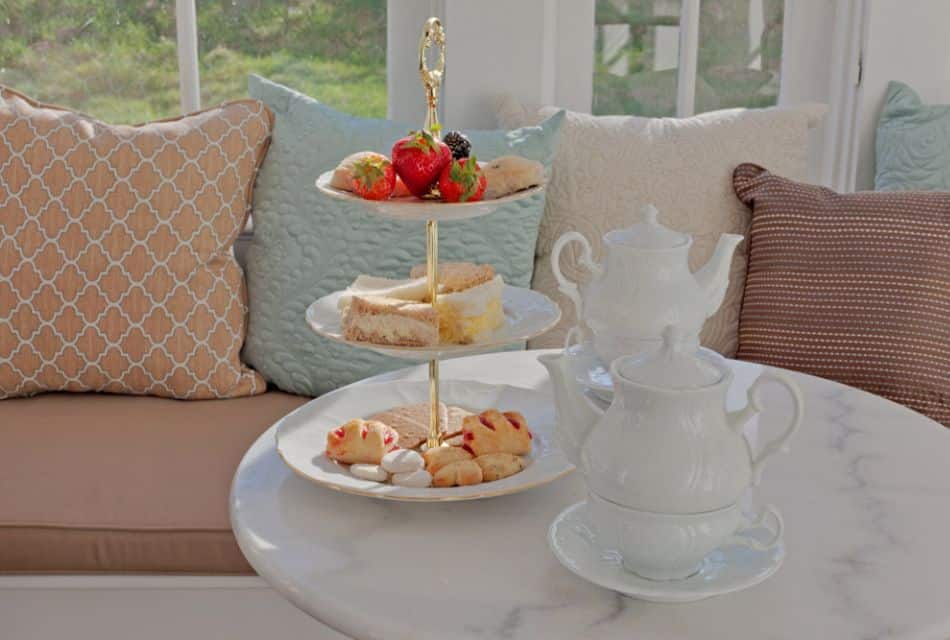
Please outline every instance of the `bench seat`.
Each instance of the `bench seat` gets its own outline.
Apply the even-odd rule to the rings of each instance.
[[[186,401],[117,395],[56,393],[0,401],[0,573],[157,573],[244,574],[253,572],[237,546],[229,524],[228,497],[233,474],[246,449],[268,426],[309,399],[277,392],[230,400]]]

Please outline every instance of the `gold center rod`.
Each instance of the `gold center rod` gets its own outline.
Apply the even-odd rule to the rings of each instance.
[[[437,303],[438,287],[438,221],[429,219],[426,224],[426,262],[427,284],[431,303],[434,309]],[[426,445],[430,448],[438,447],[441,443],[441,431],[439,423],[439,361],[433,357],[429,362],[430,418],[429,433]]]

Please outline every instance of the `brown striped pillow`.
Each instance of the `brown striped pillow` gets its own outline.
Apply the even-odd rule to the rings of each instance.
[[[736,196],[752,209],[747,280],[740,316],[738,358],[791,369],[839,381],[899,402],[950,427],[950,192],[863,192],[843,194],[779,177],[752,163],[737,166],[733,179]]]

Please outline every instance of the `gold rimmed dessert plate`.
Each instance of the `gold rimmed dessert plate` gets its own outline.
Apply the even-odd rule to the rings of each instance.
[[[485,339],[471,344],[440,344],[429,347],[394,346],[347,340],[343,335],[341,313],[338,307],[339,301],[345,292],[338,291],[318,299],[307,308],[306,315],[307,322],[317,334],[334,341],[372,350],[385,355],[416,361],[464,356],[495,350],[507,345],[528,340],[549,330],[557,324],[561,315],[560,309],[550,298],[534,290],[506,285],[502,293],[502,304],[506,323]]]
[[[512,494],[548,483],[569,473],[574,469],[555,443],[554,431],[555,421],[553,403],[550,397],[535,390],[507,385],[493,385],[470,381],[449,380],[441,382],[441,401],[477,413],[489,408],[523,413],[533,436],[531,454],[526,457],[527,465],[522,471],[500,480],[461,487],[433,488],[414,488],[364,480],[353,476],[345,465],[338,464],[325,455],[326,434],[351,419],[364,417],[396,407],[428,402],[428,381],[402,381],[375,383],[357,383],[318,397],[279,421],[276,431],[277,450],[282,459],[296,474],[324,487],[339,491],[378,499],[425,502],[465,501]]]
[[[411,196],[378,201],[364,199],[350,192],[332,187],[330,183],[333,175],[333,171],[326,171],[317,178],[316,187],[327,196],[340,200],[354,203],[373,213],[394,219],[423,221],[430,220],[442,221],[447,220],[459,220],[477,217],[492,213],[500,206],[534,196],[543,190],[543,185],[534,186],[497,199],[451,203],[434,200],[416,198]]]

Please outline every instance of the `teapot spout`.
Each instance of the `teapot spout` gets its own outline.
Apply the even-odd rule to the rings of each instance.
[[[696,280],[705,294],[707,303],[706,312],[707,317],[712,316],[719,308],[723,301],[729,282],[730,268],[735,250],[745,237],[735,234],[722,234],[711,258],[695,275]]]
[[[571,463],[579,467],[581,450],[592,428],[603,415],[604,411],[595,406],[586,396],[573,377],[570,357],[564,353],[538,355],[538,361],[547,368],[550,377],[555,402],[556,422],[555,434],[559,445]]]

